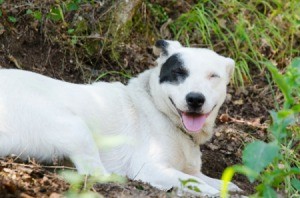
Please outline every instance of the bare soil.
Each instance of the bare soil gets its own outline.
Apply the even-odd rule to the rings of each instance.
[[[0,31],[2,26],[6,28],[4,32],[0,32],[0,66],[3,68],[16,68],[33,71],[58,79],[70,82],[79,83],[87,83],[94,79],[103,72],[110,71],[129,71],[133,76],[155,65],[155,58],[151,50],[152,43],[148,41],[137,43],[133,40],[121,46],[127,50],[121,54],[123,67],[121,68],[116,64],[102,60],[98,60],[98,67],[91,67],[87,64],[79,67],[75,64],[76,58],[69,51],[54,43],[47,41],[42,33],[34,29],[32,25],[24,24],[20,24],[15,28],[4,21],[0,21]],[[215,134],[211,141],[200,147],[203,153],[203,162],[202,171],[209,176],[216,178],[220,178],[224,169],[229,166],[236,164],[241,163],[242,149],[247,142],[251,142],[255,138],[263,140],[267,138],[266,126],[269,121],[269,117],[268,110],[274,108],[272,92],[265,77],[258,72],[253,71],[253,83],[246,83],[245,88],[239,88],[232,86],[228,86],[228,93],[226,101],[220,112],[216,125]],[[31,161],[24,163],[13,158],[0,159],[0,197],[60,197],[70,186],[56,173],[63,168],[52,164],[51,166],[41,165]],[[176,197],[176,190],[172,190],[168,192],[161,191],[150,186],[136,181],[130,181],[125,184],[117,184],[113,183],[105,184],[96,184],[93,189],[106,197]],[[245,194],[250,194],[254,192],[254,184],[251,184],[244,176],[236,175],[233,181],[245,191]],[[109,74],[102,80],[111,81],[119,80],[125,83],[128,79],[121,75],[115,74]],[[110,60],[108,56],[102,57]]]

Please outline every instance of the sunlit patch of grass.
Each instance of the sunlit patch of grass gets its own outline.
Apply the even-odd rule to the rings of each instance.
[[[255,66],[260,69],[264,67],[263,61],[270,60],[280,66],[288,65],[291,59],[300,54],[299,50],[296,49],[299,44],[300,36],[300,1],[294,1],[275,0],[267,1],[259,1],[255,0],[245,1],[232,0],[212,1],[203,0],[193,7],[191,11],[183,15],[171,24],[171,28],[176,38],[189,45],[191,43],[198,43],[202,46],[211,48],[218,52],[235,59],[237,67],[236,74],[234,80],[235,84],[239,84],[243,85],[245,81],[251,81],[250,67]]]

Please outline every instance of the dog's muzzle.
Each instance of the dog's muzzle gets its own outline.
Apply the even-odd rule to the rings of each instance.
[[[179,109],[178,109],[172,99],[169,97],[170,100],[172,104],[178,113],[185,130],[190,133],[199,133],[202,129],[205,123],[207,118],[212,111],[213,111],[216,106],[216,104],[209,113],[203,113],[200,111],[188,111],[186,112]],[[200,109],[198,104],[196,108]],[[203,105],[204,104],[201,104],[201,108]],[[199,103],[198,101],[197,103]],[[205,99],[204,100],[205,102]]]

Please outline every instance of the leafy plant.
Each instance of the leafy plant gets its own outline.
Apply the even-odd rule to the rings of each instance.
[[[147,2],[147,7],[149,8],[157,23],[162,24],[166,22],[169,18],[169,17],[164,8],[158,4],[151,3],[147,1],[146,4]]]
[[[64,2],[62,1],[58,4],[52,7],[47,15],[48,18],[52,20],[57,22],[58,21],[63,21],[65,24],[65,13],[73,11],[77,11],[78,10],[81,3],[82,3],[81,0],[71,0]]]
[[[193,179],[189,178],[191,179],[183,180],[179,179],[181,183],[182,189],[186,188],[193,191],[197,192],[201,192],[201,190],[196,186],[199,182],[197,180]]]
[[[59,5],[52,7],[47,15],[47,18],[52,19],[50,20],[56,21],[56,22],[61,20],[64,21],[65,21],[64,18],[64,14],[61,6]]]
[[[38,10],[34,11],[33,11],[30,9],[29,8],[26,12],[26,14],[34,16],[33,17],[33,18],[39,21],[42,21],[42,12]]]
[[[286,68],[286,72],[282,75],[279,71],[272,63],[265,64],[272,75],[274,81],[284,97],[284,103],[282,104],[282,108],[277,111],[270,111],[272,122],[269,127],[270,137],[271,141],[267,143],[260,141],[255,141],[247,145],[243,152],[243,165],[238,165],[227,168],[223,173],[222,180],[225,181],[222,190],[222,197],[227,197],[227,186],[233,175],[236,172],[246,175],[251,182],[258,181],[259,183],[256,188],[257,192],[254,196],[257,197],[273,198],[277,196],[276,190],[286,193],[288,197],[299,196],[300,186],[300,179],[295,175],[300,175],[300,167],[299,156],[300,148],[298,144],[300,137],[299,132],[300,130],[299,121],[300,105],[300,57],[294,59],[290,65]]]
[[[17,22],[17,18],[16,18],[13,16],[8,16],[8,20],[13,23],[16,23]]]

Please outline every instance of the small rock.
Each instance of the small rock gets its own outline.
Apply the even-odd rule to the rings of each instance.
[[[225,103],[226,101],[226,103],[231,101],[232,99],[232,95],[228,93],[226,96]]]
[[[220,132],[216,132],[215,135],[217,137],[221,136],[221,133]]]
[[[211,143],[210,142],[207,146],[212,150],[214,151],[215,150],[219,149],[220,147]]]

